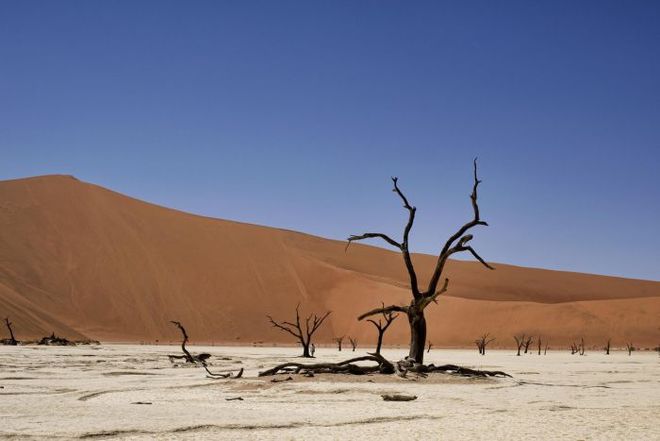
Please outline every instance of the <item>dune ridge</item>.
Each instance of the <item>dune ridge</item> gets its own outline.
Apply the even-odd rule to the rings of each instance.
[[[66,337],[135,342],[175,341],[179,334],[168,322],[174,318],[186,324],[193,342],[229,342],[247,344],[255,342],[289,342],[290,338],[270,326],[264,315],[290,319],[296,303],[300,302],[304,311],[334,311],[318,335],[319,342],[329,343],[334,335],[354,335],[362,344],[375,341],[371,324],[356,321],[356,315],[381,303],[408,301],[407,277],[399,253],[355,243],[346,254],[345,243],[290,231],[199,216],[147,203],[61,174],[0,182],[0,316],[10,316],[20,339],[40,337],[53,331]],[[446,272],[451,281],[450,292],[427,310],[429,337],[436,347],[468,347],[479,334],[489,332],[497,337],[496,346],[512,346],[512,334],[525,332],[543,336],[557,347],[583,335],[588,344],[600,345],[610,336],[616,346],[632,340],[636,346],[656,346],[660,341],[660,282],[537,269],[497,264],[497,271],[486,271],[473,262],[451,261]],[[407,325],[401,317],[386,335],[386,344],[405,344],[408,339]],[[435,256],[414,255],[422,284],[431,271]]]

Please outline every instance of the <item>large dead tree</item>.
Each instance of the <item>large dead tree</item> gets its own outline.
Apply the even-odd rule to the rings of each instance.
[[[294,323],[286,321],[278,322],[274,320],[271,316],[267,316],[272,325],[277,328],[294,336],[299,342],[303,349],[302,357],[309,358],[313,358],[313,356],[310,352],[310,346],[313,335],[319,328],[331,312],[330,311],[320,317],[315,314],[311,314],[306,317],[304,324],[301,321],[299,312],[300,304],[296,305],[296,318]]]
[[[13,331],[12,325],[14,325],[9,321],[8,317],[4,319],[5,324],[8,330],[10,337],[9,339],[4,340],[4,343],[8,345],[12,345],[14,346],[18,344],[18,342],[15,338]]]
[[[403,202],[403,207],[408,211],[408,220],[404,229],[401,242],[395,240],[383,233],[375,233],[371,232],[358,235],[351,235],[348,239],[347,248],[352,242],[374,238],[383,240],[400,251],[409,276],[412,298],[409,305],[393,305],[372,310],[359,316],[359,320],[375,315],[390,312],[401,312],[407,315],[410,328],[410,340],[409,357],[419,364],[423,362],[427,328],[424,310],[432,303],[437,303],[437,298],[447,291],[449,280],[445,277],[444,282],[440,284],[445,266],[449,258],[457,253],[468,252],[487,268],[493,269],[474,249],[469,243],[474,236],[467,232],[475,227],[488,225],[485,221],[481,220],[477,198],[478,185],[482,182],[478,179],[476,158],[473,163],[473,174],[474,180],[472,192],[470,196],[473,212],[473,218],[451,235],[439,253],[432,275],[426,288],[420,288],[417,275],[409,249],[409,236],[415,219],[416,207],[412,206],[399,187],[397,178],[393,176],[393,190]]]
[[[380,354],[382,346],[384,335],[387,330],[392,323],[399,315],[391,311],[390,311],[388,312],[382,312],[382,320],[379,318],[376,322],[375,318],[366,320],[373,324],[376,328],[378,333],[378,337],[377,342],[375,353]],[[384,307],[384,303],[382,306]]]
[[[489,338],[489,333],[486,333],[479,338],[474,341],[478,349],[479,354],[481,355],[485,355],[487,345],[492,342],[495,341],[495,338]]]

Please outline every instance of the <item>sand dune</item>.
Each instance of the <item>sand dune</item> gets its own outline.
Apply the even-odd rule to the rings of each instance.
[[[354,244],[346,254],[344,243],[289,231],[196,216],[146,203],[66,176],[48,176],[0,182],[0,316],[11,316],[19,338],[33,338],[53,331],[71,338],[86,337],[108,341],[172,341],[179,337],[167,320],[176,319],[186,323],[194,342],[286,342],[290,339],[268,325],[265,314],[287,319],[298,301],[305,311],[333,311],[327,326],[319,334],[320,341],[329,342],[334,335],[352,334],[364,342],[373,340],[371,325],[354,320],[358,313],[384,302],[408,302],[407,278],[399,255],[379,248]],[[497,271],[486,271],[473,262],[453,261],[447,269],[452,282],[450,292],[428,310],[429,336],[436,346],[469,346],[477,334],[488,331],[497,336],[500,346],[510,346],[514,332],[542,334],[554,345],[562,345],[574,338],[585,335],[588,344],[599,344],[609,336],[620,345],[629,340],[640,346],[656,346],[660,340],[660,282],[654,282],[526,268],[497,264]],[[406,324],[398,320],[386,343],[403,344],[408,338]],[[415,255],[422,281],[428,276],[435,260],[433,256]]]

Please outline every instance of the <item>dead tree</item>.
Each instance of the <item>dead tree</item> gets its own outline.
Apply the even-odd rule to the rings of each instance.
[[[611,339],[608,339],[607,342],[606,346],[602,349],[604,350],[606,355],[610,355],[611,343]]]
[[[474,341],[478,349],[479,354],[481,355],[485,355],[487,345],[495,340],[495,338],[489,338],[489,333],[486,333],[479,338]]]
[[[302,357],[309,358],[313,358],[310,352],[310,347],[312,336],[319,328],[331,312],[328,312],[324,315],[320,317],[315,314],[310,314],[305,320],[304,327],[301,321],[299,311],[300,303],[296,307],[296,319],[295,323],[285,321],[281,322],[276,322],[271,316],[267,316],[273,326],[297,338],[303,349]]]
[[[378,337],[377,342],[375,353],[380,354],[382,346],[383,340],[384,335],[386,331],[392,323],[399,315],[395,313],[391,311],[387,312],[382,312],[382,320],[379,318],[377,322],[375,319],[368,319],[367,321],[373,324],[376,328],[378,333]],[[384,303],[383,306],[384,309]]]
[[[342,351],[342,345],[344,337],[345,336],[340,336],[342,337],[335,337],[333,340],[337,343],[338,351]]]
[[[381,239],[401,252],[406,269],[410,280],[411,300],[408,305],[394,305],[378,308],[367,312],[359,316],[359,320],[375,315],[390,312],[401,312],[407,315],[410,328],[410,338],[409,357],[419,364],[423,362],[427,328],[424,309],[432,303],[437,303],[437,298],[447,290],[449,280],[445,278],[443,284],[439,286],[445,266],[449,258],[457,253],[468,252],[488,269],[493,269],[474,249],[469,243],[474,237],[467,232],[476,226],[487,226],[486,222],[481,219],[477,199],[478,185],[482,182],[478,179],[477,170],[477,158],[473,162],[473,188],[470,196],[473,212],[473,218],[450,236],[441,250],[437,258],[436,264],[427,287],[423,289],[419,288],[418,280],[409,249],[409,235],[415,219],[416,207],[412,206],[399,187],[397,178],[393,176],[393,190],[403,202],[403,207],[408,211],[408,220],[403,232],[402,241],[398,242],[384,233],[366,233],[359,235],[352,235],[348,238],[347,249],[352,242],[373,238]]]
[[[5,344],[14,346],[18,344],[18,342],[15,338],[13,331],[12,325],[14,325],[9,321],[8,317],[4,319],[4,320],[10,336],[10,338],[5,340],[4,341]]]
[[[571,344],[571,355],[573,355],[579,352],[579,344],[578,344],[574,342],[572,343]]]
[[[538,355],[540,356],[541,354],[542,340],[540,335],[537,339],[537,340]]]
[[[349,340],[352,347],[352,352],[355,352],[356,348],[357,348],[358,342],[357,340],[349,336]]]
[[[579,355],[583,356],[584,354],[585,356],[585,345],[584,340],[582,337],[581,340],[579,347]]]
[[[628,354],[630,357],[632,353],[635,349],[632,343],[626,343],[626,348],[628,352]]]
[[[548,345],[548,343],[547,340],[544,348],[544,355],[547,355]]]
[[[182,359],[187,363],[195,364],[199,363],[205,366],[206,365],[206,361],[211,355],[207,353],[202,353],[197,355],[193,355],[187,350],[186,345],[188,343],[189,339],[188,335],[185,329],[181,323],[177,321],[171,321],[180,331],[182,334],[182,339],[181,348],[184,355],[168,355],[171,362],[178,359]]]
[[[525,344],[525,339],[526,337],[524,333],[522,336],[514,336],[515,342],[516,340],[517,350],[517,354],[515,355],[519,356],[521,355],[521,351]]]
[[[429,353],[432,348],[433,345],[431,341],[429,339],[427,349],[427,351],[425,352]]]
[[[531,336],[527,338],[524,343],[524,353],[527,354],[530,346],[533,341],[533,336],[532,338]]]

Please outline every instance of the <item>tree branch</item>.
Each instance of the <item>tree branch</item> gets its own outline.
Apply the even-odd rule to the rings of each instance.
[[[401,250],[402,245],[389,237],[385,234],[381,233],[365,233],[361,235],[352,235],[346,240],[348,241],[345,250],[347,250],[350,245],[353,241],[358,241],[371,238],[378,238],[382,239],[387,242],[391,245]]]
[[[404,203],[404,208],[408,209],[409,215],[408,221],[404,229],[403,240],[400,247],[409,276],[414,298],[420,297],[420,295],[416,273],[412,261],[409,250],[409,234],[412,228],[414,221],[417,208],[410,205],[407,199],[398,186],[398,177],[392,177],[393,184],[394,186],[393,191],[397,193]]]
[[[358,317],[358,320],[363,320],[364,318],[372,316],[378,314],[382,314],[394,312],[401,312],[408,313],[408,307],[396,305],[390,305],[392,306],[377,308],[364,313]]]
[[[473,189],[470,197],[473,209],[473,219],[465,224],[448,239],[441,251],[438,257],[435,269],[428,285],[427,294],[435,291],[447,260],[451,254],[460,251],[469,251],[469,247],[462,246],[473,237],[470,235],[463,236],[467,231],[476,226],[487,226],[488,224],[480,219],[479,209],[477,200],[478,198],[478,186],[482,181],[478,179],[477,168],[477,157],[473,162],[473,171],[474,180]],[[460,238],[461,240],[458,246],[466,249],[460,249],[452,246]],[[479,258],[481,262],[485,264],[484,260]],[[489,268],[493,268],[486,264]]]

